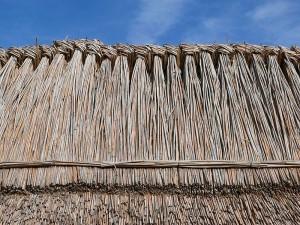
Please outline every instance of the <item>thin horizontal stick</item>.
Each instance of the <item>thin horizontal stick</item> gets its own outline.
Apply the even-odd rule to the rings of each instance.
[[[65,161],[58,161],[53,160],[49,161],[13,162],[0,162],[0,169],[22,168],[45,167],[51,167],[55,166],[70,167],[74,166],[79,167],[86,167],[109,168],[173,168],[194,168],[198,169],[213,168],[219,169],[220,168],[296,168],[300,167],[300,160],[270,161],[265,161],[261,162],[257,161],[240,161],[218,160],[182,160],[178,161],[168,160],[139,160],[131,161],[109,162],[87,162]]]

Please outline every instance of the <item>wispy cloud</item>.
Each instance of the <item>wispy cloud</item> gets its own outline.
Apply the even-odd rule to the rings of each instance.
[[[258,2],[254,1],[245,1],[244,5],[237,0],[230,3],[216,6],[213,10],[208,10],[204,7],[202,12],[196,18],[192,27],[190,25],[183,34],[183,40],[186,42],[199,42],[206,43],[219,42],[226,43],[230,42],[239,43],[243,42],[260,44],[283,45],[288,45],[300,44],[300,19],[299,15],[300,5],[300,1],[290,0],[262,0]],[[211,12],[216,11],[213,13],[206,13],[207,11]]]
[[[293,10],[293,4],[290,2],[286,0],[285,1],[279,0],[275,1],[269,1],[257,6],[254,10],[249,12],[248,14],[251,15],[254,20],[263,20],[267,19],[272,18],[283,16]]]
[[[261,30],[265,36],[270,39],[273,43],[278,44],[283,44],[290,45],[300,43],[300,33],[299,35],[300,27],[300,21],[299,14],[300,2],[291,0],[278,0],[274,1],[266,0],[260,4],[256,6],[253,10],[249,10],[247,14],[251,19],[253,23],[257,24],[257,28]]]
[[[242,5],[239,1],[233,0],[234,1],[223,2],[215,1],[210,4],[202,2],[201,6],[201,10],[195,17],[191,19],[191,23],[194,26],[189,26],[185,31],[182,36],[183,42],[192,43],[220,43],[237,42],[237,32],[241,30],[236,26],[241,24],[241,19],[239,14],[242,10]]]
[[[191,28],[186,31],[183,35],[183,42],[192,43],[200,42],[202,43],[206,43],[219,42],[226,43],[232,41],[233,37],[233,33],[232,30],[234,29],[233,26],[232,21],[224,16],[220,16],[218,17],[214,17],[200,18],[198,23],[196,24]]]
[[[179,21],[183,11],[184,5],[188,0],[140,0],[140,6],[137,17],[133,21],[129,29],[128,37],[128,41],[132,43],[154,43],[173,26]]]

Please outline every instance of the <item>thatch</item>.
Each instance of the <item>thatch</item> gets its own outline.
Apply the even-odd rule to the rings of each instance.
[[[88,192],[76,192],[71,193],[67,192],[55,193],[44,193],[28,195],[20,195],[16,194],[8,196],[0,196],[0,215],[2,212],[2,220],[3,224],[62,224],[66,225],[73,224],[162,224],[176,224],[180,225],[203,224],[207,225],[234,224],[273,224],[284,225],[299,224],[300,218],[300,197],[299,193],[278,191],[275,193],[267,193],[263,192],[234,195],[207,196],[165,195],[149,195],[151,194],[140,195],[135,193],[123,194],[115,194]]]
[[[143,194],[132,201],[147,199],[147,207],[140,210],[139,219],[129,220],[131,216],[122,214],[123,222],[136,223],[144,216],[144,222],[151,223],[153,212],[167,205],[156,202],[155,197],[173,204],[174,209],[186,222],[191,213],[178,205],[182,194],[193,194],[187,201],[200,207],[193,218],[208,217],[207,212],[201,212],[200,205],[205,204],[204,208],[216,204],[214,212],[228,208],[230,204],[244,204],[242,210],[249,210],[251,200],[259,201],[262,208],[268,207],[269,202],[277,201],[273,205],[279,211],[287,208],[275,196],[281,196],[288,205],[292,203],[298,213],[298,192],[294,195],[284,189],[296,189],[300,184],[300,49],[296,47],[291,48],[247,45],[222,45],[138,46],[124,45],[108,46],[98,41],[80,40],[76,41],[56,41],[53,46],[38,46],[0,50],[0,191],[3,201],[2,207],[12,207],[23,199],[29,203],[18,205],[20,210],[36,198],[47,199],[50,208],[55,198],[48,194],[49,190],[64,190],[58,192],[62,196],[70,190],[75,191],[62,208],[62,212],[72,205],[69,201],[87,201],[93,206],[92,200],[87,200],[75,192],[87,187],[85,194],[96,191],[95,196],[117,202],[120,196],[127,201],[132,198],[129,193],[139,190]],[[204,224],[225,224],[234,217],[237,224],[249,224],[241,214],[231,215],[227,219],[216,216]],[[278,188],[282,191],[268,197],[257,190],[274,190]],[[251,219],[252,223],[268,224],[268,220]],[[225,196],[221,193],[235,193],[242,192],[239,197]],[[280,216],[285,221],[296,221],[296,217]],[[108,194],[112,189],[121,191],[122,195]],[[217,203],[219,196],[225,197],[224,203]],[[273,215],[273,210],[268,210],[262,216]],[[17,192],[32,193],[24,198]],[[81,212],[79,208],[74,211],[76,219]],[[163,211],[163,219],[171,215],[167,211]],[[158,224],[165,220],[156,218],[152,220]],[[104,205],[117,211],[122,209]],[[4,211],[6,221],[10,214]],[[269,220],[274,221],[280,213]],[[215,197],[208,193],[218,193]]]

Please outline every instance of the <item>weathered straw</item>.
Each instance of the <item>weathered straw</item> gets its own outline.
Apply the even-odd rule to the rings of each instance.
[[[0,51],[0,187],[11,186],[25,188],[31,186],[46,187],[50,185],[62,185],[79,183],[109,185],[150,185],[164,187],[171,185],[200,185],[212,187],[265,185],[269,186],[290,184],[296,186],[300,184],[299,167],[300,129],[300,80],[299,67],[300,51],[296,48],[288,49],[281,47],[246,45],[224,45],[136,46],[124,45],[108,46],[98,41],[81,40],[77,41],[56,41],[53,46],[14,48]]]
[[[82,161],[78,162],[74,161],[54,161],[49,160],[45,161],[19,162],[0,162],[0,169],[22,168],[51,167],[59,166],[74,167],[84,167],[107,168],[146,168],[150,169],[161,168],[192,168],[207,169],[212,168],[216,169],[229,168],[300,168],[300,161],[289,160],[287,161],[275,161],[277,160],[259,162],[249,161],[211,160],[166,160],[168,161],[160,160],[143,160],[131,161],[109,162],[88,162]]]
[[[99,224],[103,225],[110,224],[161,224],[165,225],[172,224],[182,224],[187,225],[191,224],[220,225],[232,224],[235,225],[258,224],[264,225],[275,224],[285,225],[298,224],[300,217],[300,194],[286,191],[269,192],[218,195],[200,195],[196,196],[178,195],[142,195],[137,193],[107,194],[91,192],[69,193],[70,192],[52,193],[44,193],[29,195],[21,195],[17,194],[9,195],[0,195],[0,214],[2,224]]]

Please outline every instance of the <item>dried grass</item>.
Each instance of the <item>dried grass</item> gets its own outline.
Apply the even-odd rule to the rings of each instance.
[[[96,41],[61,41],[50,47],[12,49],[0,52],[0,86],[1,94],[0,129],[0,185],[4,187],[11,186],[15,187],[61,185],[80,183],[108,185],[154,185],[163,187],[169,185],[197,185],[213,187],[231,186],[280,185],[290,184],[299,185],[299,152],[300,136],[299,105],[300,101],[299,52],[296,48],[289,50],[282,48],[242,45],[219,45],[203,46],[199,45],[165,46],[133,46],[119,45],[111,47]]]
[[[246,193],[238,195],[209,196],[163,195],[153,195],[147,194],[143,195],[126,193],[115,194],[84,192],[76,193],[61,192],[49,194],[45,193],[30,195],[0,195],[0,212],[3,224],[123,224],[201,224],[212,225],[217,224],[221,225],[230,224],[238,225],[251,224],[279,224],[284,225],[297,224],[300,219],[300,198],[299,193],[277,191],[273,193],[259,192],[261,193]]]

